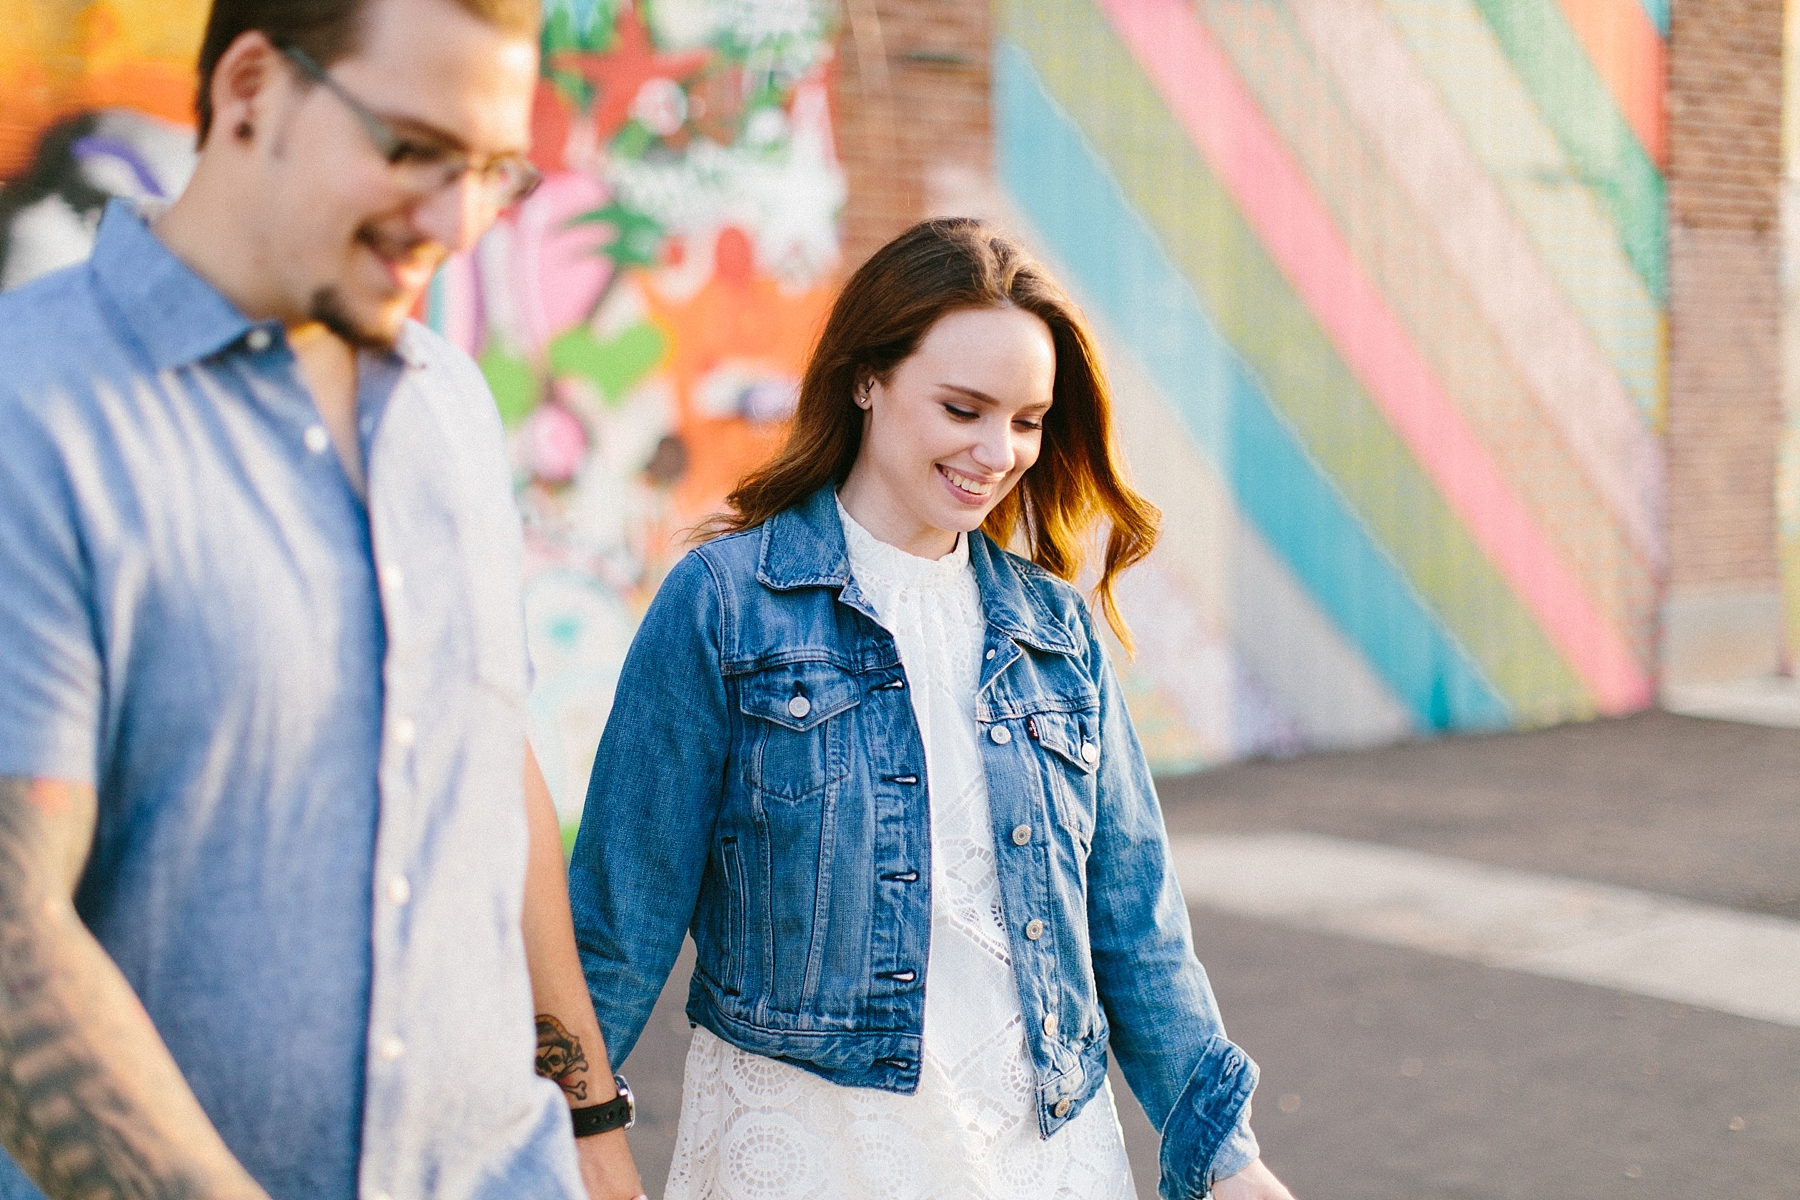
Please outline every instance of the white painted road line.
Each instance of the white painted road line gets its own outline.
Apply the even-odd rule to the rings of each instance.
[[[1525,872],[1386,846],[1308,834],[1276,833],[1172,838],[1173,861],[1187,902],[1233,913],[1565,980],[1614,988],[1790,1026],[1800,1026],[1800,922],[1721,908],[1585,881]]]

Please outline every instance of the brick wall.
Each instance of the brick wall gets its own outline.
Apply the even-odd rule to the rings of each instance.
[[[1776,448],[1781,429],[1779,223],[1782,0],[1676,0],[1671,13],[1668,90],[1670,274],[1668,423],[1668,581],[1664,613],[1664,678],[1672,686],[1772,673],[1780,663],[1781,611],[1774,500]]]
[[[840,146],[850,188],[844,221],[846,267],[852,270],[881,244],[927,214],[933,173],[958,169],[984,175],[992,168],[992,133],[990,99],[991,15],[986,0],[846,0],[835,97]]]

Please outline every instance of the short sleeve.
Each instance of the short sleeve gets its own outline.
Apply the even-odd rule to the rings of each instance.
[[[53,778],[92,785],[96,777],[102,686],[101,663],[93,617],[91,573],[80,535],[73,494],[64,458],[42,426],[19,399],[0,389],[0,597],[0,767],[0,775]]]

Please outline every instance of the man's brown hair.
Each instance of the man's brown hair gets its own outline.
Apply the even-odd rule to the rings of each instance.
[[[212,124],[211,84],[217,64],[234,41],[246,32],[260,31],[278,46],[295,46],[326,69],[357,50],[361,23],[368,6],[381,0],[213,0],[198,62],[199,85],[196,101],[199,143],[204,144]],[[450,0],[465,11],[509,33],[535,38],[541,18],[540,0]]]

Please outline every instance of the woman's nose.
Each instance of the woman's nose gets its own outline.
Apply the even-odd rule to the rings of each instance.
[[[1015,453],[1010,428],[1004,422],[994,422],[991,428],[984,428],[982,438],[971,451],[973,459],[983,467],[993,472],[1003,474],[1011,471],[1015,461]]]

